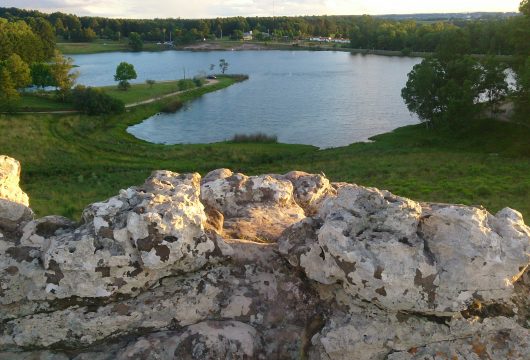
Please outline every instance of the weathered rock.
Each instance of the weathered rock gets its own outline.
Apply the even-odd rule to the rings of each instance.
[[[227,237],[240,238],[266,242],[274,242],[285,228],[304,218],[304,211],[295,201],[293,184],[289,181],[267,175],[255,177],[248,177],[242,174],[232,174],[229,170],[223,169],[207,174],[201,185],[201,199],[206,206],[216,210],[224,216],[224,233]]]
[[[504,210],[495,217],[480,209],[462,206],[428,205],[421,206],[413,201],[395,196],[385,191],[349,185],[340,188],[336,197],[328,198],[321,207],[317,216],[322,222],[322,226],[307,233],[307,228],[297,225],[280,240],[280,251],[289,256],[293,265],[299,264],[310,278],[324,284],[341,283],[348,294],[375,303],[391,311],[407,311],[450,316],[467,308],[474,301],[507,303],[513,294],[513,284],[520,275],[521,270],[529,265],[530,238],[528,229],[514,210]],[[311,244],[295,244],[292,239],[317,239]],[[292,254],[298,255],[292,260]]]
[[[122,190],[117,196],[85,208],[81,225],[62,217],[50,216],[35,220],[27,207],[4,199],[10,210],[4,212],[4,230],[0,229],[0,358],[101,360],[114,359],[405,359],[530,359],[529,276],[530,231],[517,211],[505,208],[494,216],[481,209],[462,206],[417,203],[384,191],[347,184],[331,184],[324,176],[293,172],[283,175],[244,176],[222,168],[204,176],[157,171],[141,186]]]
[[[29,206],[29,199],[26,193],[21,190],[19,186],[21,168],[20,163],[16,160],[7,156],[0,155],[0,199],[8,200],[22,205]]]

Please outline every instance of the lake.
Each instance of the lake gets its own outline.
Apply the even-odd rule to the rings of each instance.
[[[230,64],[227,73],[241,73],[250,75],[249,80],[219,91],[207,94],[188,104],[175,114],[158,114],[127,130],[138,138],[155,143],[173,144],[182,143],[211,143],[230,139],[235,134],[261,132],[277,136],[280,142],[314,145],[321,148],[344,146],[402,126],[418,123],[418,119],[410,114],[401,98],[400,93],[413,66],[422,60],[418,58],[377,56],[325,51],[233,51],[195,52],[169,51],[168,52],[110,53],[72,56],[80,72],[79,83],[95,86],[115,84],[113,77],[117,65],[122,61],[133,63],[138,74],[137,82],[143,82],[147,79],[161,80],[178,79],[208,72],[210,64],[217,64],[222,57]]]

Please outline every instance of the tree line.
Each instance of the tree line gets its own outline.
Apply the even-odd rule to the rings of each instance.
[[[432,52],[444,38],[458,31],[460,37],[459,42],[469,48],[470,53],[483,54],[515,54],[520,31],[526,21],[520,16],[468,21],[460,19],[444,21],[434,21],[396,20],[365,15],[359,16],[309,16],[287,17],[236,17],[209,19],[114,19],[99,17],[79,17],[75,15],[56,12],[50,14],[14,8],[0,8],[0,17],[13,21],[20,20],[30,22],[34,19],[44,19],[52,26],[54,34],[68,41],[89,42],[97,38],[119,40],[124,37],[137,36],[143,41],[167,41],[170,37],[176,44],[185,44],[204,39],[227,37],[240,38],[244,32],[253,31],[254,37],[263,40],[271,38],[280,39],[299,39],[315,36],[350,38],[352,48]],[[139,44],[136,37],[133,44]]]

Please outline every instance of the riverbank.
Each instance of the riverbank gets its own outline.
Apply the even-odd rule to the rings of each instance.
[[[401,51],[378,49],[361,49],[351,48],[344,45],[328,43],[321,43],[306,41],[263,41],[223,40],[208,40],[185,45],[180,45],[173,47],[152,42],[145,42],[142,51],[152,52],[169,51],[239,51],[282,50],[295,51],[299,50],[312,51],[335,51],[348,52],[355,54],[388,56],[425,57],[432,55],[432,52],[406,51]],[[64,55],[94,54],[108,52],[132,52],[126,41],[101,40],[99,39],[91,43],[58,43],[57,47]],[[513,61],[513,57],[509,55],[494,55],[500,61],[511,63]],[[474,54],[473,56],[480,58],[486,56],[482,54]]]
[[[530,136],[530,129],[514,124],[489,120],[482,120],[463,125],[457,132],[431,131],[420,125],[403,127],[392,132],[373,137],[373,143],[357,143],[345,147],[323,150],[304,145],[249,143],[228,143],[168,146],[148,143],[137,139],[127,133],[126,129],[157,112],[170,100],[166,100],[140,106],[122,115],[91,117],[77,114],[57,115],[0,115],[0,125],[3,130],[0,139],[2,153],[19,159],[23,164],[22,186],[30,195],[33,207],[39,216],[55,213],[78,219],[84,206],[116,193],[119,189],[144,180],[153,169],[165,169],[181,172],[197,171],[203,174],[212,169],[225,167],[250,174],[265,173],[281,173],[296,169],[313,173],[323,172],[334,181],[345,181],[387,189],[397,194],[422,201],[461,203],[473,205],[480,204],[494,212],[508,205],[521,211],[530,218],[530,146],[527,140]],[[181,101],[190,101],[208,92],[221,89],[229,85],[221,82],[211,86],[194,89],[179,96]],[[234,129],[234,133],[242,133],[245,129]]]

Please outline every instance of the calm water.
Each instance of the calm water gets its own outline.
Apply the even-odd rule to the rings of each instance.
[[[242,52],[203,52],[115,53],[73,56],[81,74],[79,82],[88,85],[104,85],[115,84],[112,77],[119,62],[126,61],[134,64],[138,74],[137,82],[143,82],[147,79],[164,80],[188,77],[207,71],[210,63],[217,64],[220,58],[225,58],[231,64],[227,73],[244,73],[250,75],[250,80],[210,94],[190,103],[182,110],[174,114],[164,114],[156,115],[127,130],[135,136],[151,142],[168,144],[185,143],[210,143],[230,139],[234,134],[262,132],[277,135],[280,142],[310,144],[321,148],[343,146],[354,142],[367,140],[370,136],[390,131],[401,126],[417,123],[417,119],[410,115],[400,96],[401,88],[405,85],[407,74],[421,59],[415,58],[387,57],[371,55],[355,55],[345,52],[271,51],[246,51]]]

